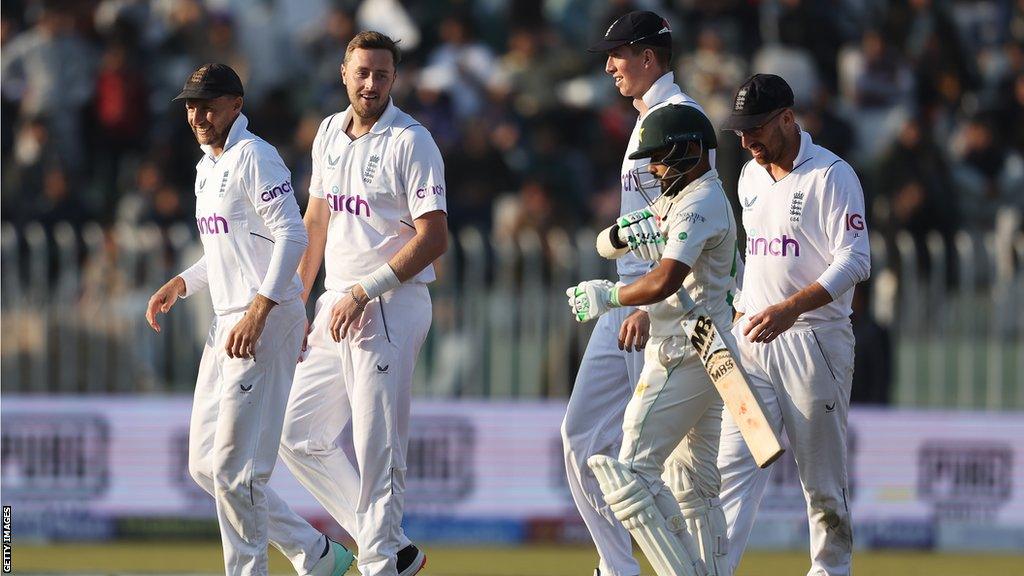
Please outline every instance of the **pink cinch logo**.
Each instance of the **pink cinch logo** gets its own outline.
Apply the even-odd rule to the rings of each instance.
[[[368,201],[359,195],[339,195],[327,193],[326,198],[332,212],[345,212],[359,216],[363,216],[364,209],[366,218],[370,216],[370,210]]]
[[[747,246],[746,251],[747,255],[761,256],[800,257],[800,245],[797,239],[784,235],[780,238],[752,237],[747,237]]]
[[[223,217],[216,214],[204,217],[202,216],[195,218],[200,235],[215,234],[226,234],[229,232],[228,221]]]

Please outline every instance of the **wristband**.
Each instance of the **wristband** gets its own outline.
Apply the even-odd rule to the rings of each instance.
[[[609,307],[614,308],[621,307],[619,299],[619,292],[620,286],[616,284],[610,291],[609,300],[610,298]]]
[[[372,273],[360,280],[359,284],[363,289],[369,300],[376,298],[388,291],[398,287],[401,283],[397,276],[388,263],[384,263]]]

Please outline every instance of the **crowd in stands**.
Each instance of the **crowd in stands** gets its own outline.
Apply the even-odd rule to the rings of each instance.
[[[429,127],[446,157],[452,227],[474,225],[506,235],[519,228],[602,224],[617,211],[618,166],[636,113],[603,73],[603,57],[584,50],[618,14],[637,7],[664,13],[673,27],[676,79],[718,122],[728,113],[735,88],[753,71],[782,74],[795,89],[801,125],[821,143],[853,162],[865,184],[873,229],[887,233],[904,228],[919,238],[932,229],[946,235],[961,229],[990,230],[997,209],[1022,203],[1024,176],[1024,8],[1011,0],[626,1],[536,0],[445,1],[352,0],[312,2],[206,0],[5,1],[2,9],[3,219],[10,221],[85,221],[169,224],[190,219],[196,147],[180,106],[169,102],[190,70],[207,61],[225,62],[240,71],[247,88],[245,109],[254,131],[278,147],[293,173],[299,191],[308,178],[310,141],[321,118],[348,105],[337,71],[348,40],[360,29],[376,27],[401,38],[405,52],[394,96],[397,103]],[[738,167],[747,157],[731,134],[723,134],[719,168],[728,189],[733,190]],[[303,23],[282,16],[298,4]]]
[[[603,226],[618,213],[620,159],[637,116],[629,101],[618,95],[604,70],[604,55],[585,51],[617,16],[631,9],[649,9],[666,16],[672,27],[676,81],[707,110],[716,125],[729,113],[735,89],[753,72],[781,74],[794,87],[799,123],[820,143],[851,161],[863,181],[873,230],[889,239],[904,229],[920,242],[933,230],[949,241],[955,232],[993,230],[997,213],[1024,205],[1024,2],[1009,0],[615,0],[318,0],[12,0],[2,3],[2,220],[18,224],[30,221],[168,226],[192,220],[194,166],[200,154],[180,104],[170,102],[190,72],[203,62],[224,62],[238,70],[246,86],[245,109],[253,131],[277,147],[293,174],[301,207],[309,177],[311,143],[320,119],[348,105],[338,70],[348,41],[358,30],[377,29],[400,39],[404,51],[394,101],[429,128],[445,157],[451,228],[475,226],[506,239],[525,227],[544,232],[553,227]],[[733,134],[721,134],[718,167],[727,191],[734,196],[739,166],[749,158]]]

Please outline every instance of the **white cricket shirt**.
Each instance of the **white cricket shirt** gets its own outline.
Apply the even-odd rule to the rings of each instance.
[[[732,296],[735,291],[735,279],[738,255],[736,248],[737,226],[729,203],[716,170],[711,169],[671,198],[663,197],[654,204],[654,211],[663,217],[662,228],[666,235],[666,245],[662,258],[669,258],[687,264],[691,270],[684,280],[683,287],[694,302],[705,307],[720,330],[728,331],[732,324]],[[680,321],[685,310],[681,308],[678,296],[673,295],[665,300],[648,306],[652,336],[680,335]]]
[[[776,183],[764,167],[751,160],[744,165],[738,183],[738,195],[743,207],[743,225],[746,232],[746,267],[737,311],[751,315],[782,301],[816,281],[822,285],[834,299],[831,303],[802,315],[797,321],[824,322],[847,318],[851,314],[852,286],[870,276],[870,250],[866,225],[864,195],[859,181],[852,167],[832,152],[813,143],[809,134],[802,131],[800,147],[791,172]]]
[[[647,112],[639,115],[631,135],[623,160],[620,174],[621,190],[620,216],[648,206],[648,199],[653,200],[660,194],[660,187],[647,170],[649,158],[630,160],[628,156],[638,149],[642,122],[651,111],[669,104],[684,104],[695,108],[706,114],[697,102],[681,91],[680,87],[673,82],[673,73],[669,72],[659,78],[641,98],[643,102],[648,108]],[[643,260],[630,253],[617,260],[617,271],[620,278],[638,277],[644,274],[650,269],[651,263]],[[637,174],[641,179],[646,190],[642,193],[635,181]],[[715,168],[715,150],[710,150],[709,157],[711,167]]]
[[[321,123],[313,144],[310,195],[327,201],[331,212],[325,254],[326,284],[327,290],[345,291],[393,257],[415,234],[414,220],[431,211],[446,211],[444,168],[442,157],[428,130],[389,101],[386,109],[368,133],[353,141],[345,132],[353,113],[351,108],[328,117]],[[436,279],[432,263],[407,282],[428,283]]]
[[[303,286],[293,266],[283,265],[282,260],[294,260],[297,265],[298,259],[282,257],[285,245],[277,246],[278,258],[272,267],[276,243],[295,242],[299,250],[308,244],[308,237],[292,189],[289,171],[274,147],[247,130],[247,118],[240,114],[231,126],[224,150],[219,157],[214,157],[209,146],[201,146],[205,154],[196,166],[196,222],[204,249],[204,258],[181,274],[186,283],[186,295],[190,295],[209,285],[215,313],[224,314],[245,310],[258,292],[278,303],[299,297]]]

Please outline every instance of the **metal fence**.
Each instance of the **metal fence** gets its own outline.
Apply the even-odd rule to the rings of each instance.
[[[56,225],[48,230],[38,223],[2,224],[2,267],[0,363],[3,392],[44,393],[190,392],[212,312],[207,294],[183,300],[163,322],[162,335],[153,334],[143,318],[148,297],[159,285],[202,254],[188,226],[171,229]],[[434,305],[433,327],[418,362],[414,390],[419,396],[521,398],[564,397],[569,391],[592,325],[578,326],[567,312],[563,289],[584,278],[613,277],[613,265],[595,254],[591,229],[572,234],[558,229],[542,234],[528,230],[507,241],[468,227],[453,237],[449,253],[438,263],[438,280],[431,288]],[[930,236],[921,244],[903,232],[891,242],[873,237],[872,316],[891,331],[895,357],[893,402],[902,405],[1024,409],[1024,236],[1019,231],[1019,216],[1008,212],[991,234],[958,233],[948,251],[942,237]]]

